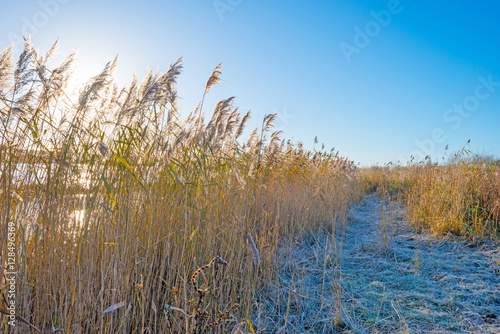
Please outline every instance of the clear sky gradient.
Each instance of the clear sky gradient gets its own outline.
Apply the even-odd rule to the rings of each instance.
[[[470,147],[474,152],[500,156],[500,5],[492,1],[342,1],[182,0],[146,1],[48,0],[32,1],[23,0],[4,2],[0,16],[0,49],[4,49],[24,35],[30,34],[34,45],[44,52],[61,36],[60,59],[78,47],[80,60],[78,75],[82,80],[96,74],[119,53],[120,65],[115,77],[122,82],[129,82],[133,72],[142,77],[151,69],[165,71],[170,63],[183,56],[185,69],[178,84],[183,114],[193,110],[201,98],[206,80],[215,66],[222,61],[224,83],[213,91],[207,101],[211,107],[220,99],[234,96],[242,110],[252,109],[252,128],[259,126],[265,114],[279,113],[277,127],[284,132],[283,138],[304,142],[306,148],[313,148],[314,138],[363,165],[401,161],[406,163],[411,153],[421,158],[429,154],[435,161],[445,154],[445,146],[450,145],[448,153],[459,150],[471,139]],[[22,43],[16,43],[17,55],[22,50]]]

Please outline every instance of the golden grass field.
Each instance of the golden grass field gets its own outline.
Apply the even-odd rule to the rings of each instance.
[[[342,304],[341,250],[343,242],[335,243],[332,236],[349,228],[348,210],[369,194],[399,202],[410,225],[433,236],[457,235],[464,240],[497,240],[499,235],[500,171],[498,160],[476,157],[466,150],[445,164],[417,163],[407,167],[358,168],[354,162],[332,151],[308,151],[299,143],[288,142],[272,129],[276,115],[266,115],[260,128],[245,134],[250,113],[240,113],[232,97],[218,102],[210,113],[202,98],[198,108],[185,118],[178,111],[176,81],[182,70],[181,59],[171,65],[167,73],[153,73],[124,87],[118,87],[111,76],[117,64],[115,59],[75,95],[68,93],[75,53],[57,66],[49,66],[58,43],[45,55],[35,50],[28,39],[24,53],[15,64],[11,47],[0,55],[0,195],[2,283],[0,331],[23,333],[196,333],[318,332],[353,331],[362,327],[369,332],[385,332],[376,325],[365,327]],[[335,281],[328,299],[332,306],[324,316],[328,320],[299,325],[296,307],[289,290],[279,291],[285,249],[295,249],[295,244],[323,240],[335,255],[325,258],[315,274]],[[16,327],[8,325],[8,261],[10,232],[14,230]],[[221,80],[220,65],[207,80],[205,95]],[[304,269],[295,269],[284,286],[293,286]],[[382,249],[390,248],[390,232],[381,231]],[[387,213],[384,219],[395,219]],[[319,284],[325,289],[325,278]]]

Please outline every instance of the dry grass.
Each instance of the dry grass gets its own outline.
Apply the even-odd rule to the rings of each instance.
[[[415,225],[437,234],[451,233],[469,237],[497,237],[500,230],[500,166],[498,162],[492,159],[473,155],[465,148],[446,164],[440,165],[429,163],[421,163],[406,167],[392,167],[388,166],[363,170],[363,183],[366,191],[376,191],[380,194],[398,197],[405,206],[407,216]]]
[[[219,102],[207,123],[202,106],[183,119],[178,111],[175,83],[182,67],[179,59],[164,73],[150,73],[140,83],[135,81],[123,88],[117,87],[111,76],[117,61],[110,63],[75,96],[66,93],[75,54],[71,54],[60,66],[49,69],[48,64],[58,45],[44,55],[36,51],[28,40],[18,63],[14,66],[11,47],[0,55],[0,111],[1,115],[0,170],[1,262],[7,261],[7,228],[9,221],[16,226],[16,313],[45,332],[88,333],[167,333],[224,332],[251,315],[256,293],[276,280],[275,256],[280,243],[329,222],[343,219],[348,203],[360,198],[362,192],[352,162],[329,152],[307,152],[299,145],[280,141],[278,132],[271,132],[275,115],[266,115],[261,129],[253,131],[246,140],[240,139],[250,114],[240,115],[231,98]],[[219,65],[206,84],[205,95],[220,79]],[[17,333],[25,333],[29,328],[19,323]],[[0,274],[4,288],[6,269],[2,266]],[[0,330],[6,332],[10,327],[3,321]],[[0,304],[7,302],[5,287]]]
[[[415,223],[429,228],[434,232],[441,234],[447,232],[467,236],[497,236],[499,231],[500,197],[500,169],[498,164],[482,158],[475,159],[462,159],[441,167],[429,165],[413,168],[409,177],[412,181],[412,185],[405,191],[404,202],[408,208],[408,215]]]

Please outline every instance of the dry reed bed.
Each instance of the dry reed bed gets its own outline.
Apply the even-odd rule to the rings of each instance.
[[[8,48],[0,56],[0,108],[1,118],[0,169],[1,262],[6,262],[6,234],[8,221],[16,223],[17,289],[17,313],[44,332],[91,333],[223,332],[250,314],[256,290],[276,278],[274,256],[280,241],[336,219],[350,202],[359,198],[361,191],[352,162],[331,152],[308,152],[298,145],[279,140],[279,132],[271,132],[275,115],[266,115],[261,129],[252,131],[246,140],[240,139],[250,114],[240,115],[231,98],[218,102],[210,119],[205,122],[203,103],[184,120],[178,111],[175,82],[182,69],[181,60],[173,63],[165,73],[150,73],[140,83],[135,79],[130,85],[120,88],[113,82],[112,73],[118,62],[112,61],[75,96],[66,93],[76,53],[51,70],[47,65],[57,49],[57,44],[45,55],[38,53],[27,39],[25,49],[16,65],[13,61],[13,48]],[[221,78],[219,65],[208,80],[202,99]],[[17,324],[19,334],[28,329],[21,324]],[[0,272],[3,286],[5,269],[3,265]],[[2,332],[8,329],[4,321],[0,326]]]
[[[405,167],[394,167],[388,166],[363,170],[363,183],[368,191],[378,190],[380,194],[390,194],[398,197],[404,206],[408,218],[417,226],[438,234],[450,233],[468,237],[488,237],[497,238],[500,231],[500,167],[499,162],[493,159],[474,155],[465,148],[443,165],[428,163],[420,163]]]

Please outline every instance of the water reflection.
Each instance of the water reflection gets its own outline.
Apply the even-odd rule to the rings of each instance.
[[[55,162],[50,169],[50,187],[46,187],[49,179],[47,164],[39,164],[19,163],[10,165],[0,162],[0,179],[6,176],[9,181],[11,180],[10,196],[12,203],[11,211],[13,220],[15,220],[18,227],[22,228],[25,238],[30,241],[34,237],[43,238],[47,229],[54,229],[65,235],[70,239],[76,236],[84,226],[86,211],[86,199],[89,191],[100,179],[99,173],[90,172],[87,165],[75,165],[62,167]],[[0,189],[0,199],[7,195],[4,189]],[[60,193],[64,193],[64,197],[60,197]],[[57,189],[66,189],[62,192]]]
[[[70,224],[71,224],[77,227],[83,227],[84,218],[85,214],[85,210],[74,210],[70,215]]]
[[[8,166],[0,162],[0,178],[2,178],[4,172],[8,173],[13,183],[17,185],[46,184],[48,176],[48,170],[46,164],[37,164],[19,163]],[[81,187],[85,189],[89,189],[92,179],[87,167],[88,166],[74,166],[65,176],[65,182],[73,180],[76,183]],[[55,171],[57,170],[58,165],[54,164],[51,169],[52,170],[51,174],[53,177]]]

